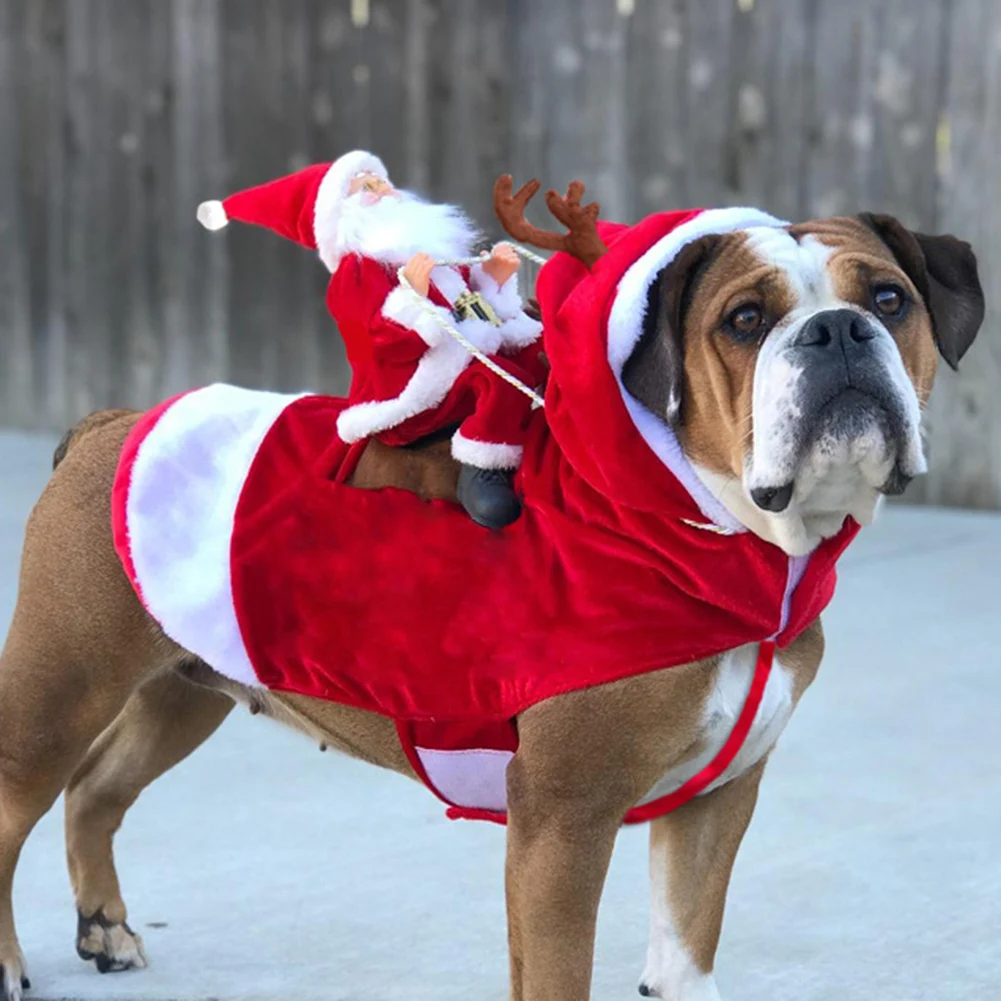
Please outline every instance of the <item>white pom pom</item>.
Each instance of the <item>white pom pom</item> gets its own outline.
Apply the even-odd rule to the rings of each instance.
[[[222,202],[217,200],[202,202],[197,208],[197,220],[208,230],[217,230],[225,227],[228,223],[228,218]]]

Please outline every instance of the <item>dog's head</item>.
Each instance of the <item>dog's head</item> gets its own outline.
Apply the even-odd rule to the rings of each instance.
[[[898,493],[926,467],[920,432],[921,413],[933,383],[939,354],[954,368],[973,341],[983,318],[984,304],[974,255],[969,245],[952,237],[915,234],[890,217],[867,214],[778,228],[758,228],[704,237],[685,247],[651,285],[643,335],[623,371],[625,389],[674,428],[686,454],[712,490],[747,526],[796,554],[837,531],[848,514],[863,524],[872,520],[880,495]]]

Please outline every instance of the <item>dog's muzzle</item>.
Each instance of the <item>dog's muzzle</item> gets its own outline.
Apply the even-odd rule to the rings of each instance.
[[[862,312],[847,307],[821,311],[808,318],[783,350],[787,361],[800,372],[794,410],[796,415],[787,424],[790,449],[788,455],[796,468],[812,449],[832,452],[836,446],[845,446],[849,453],[865,446],[870,460],[895,460],[885,481],[876,486],[884,493],[902,493],[916,470],[903,469],[899,458],[908,453],[907,442],[915,432],[907,416],[906,387],[899,386],[887,362],[888,351],[895,351],[888,334]],[[753,502],[762,510],[779,513],[789,505],[794,491],[793,480],[779,484],[759,485],[750,491]]]

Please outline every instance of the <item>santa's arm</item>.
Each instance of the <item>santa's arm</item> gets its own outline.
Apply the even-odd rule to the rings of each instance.
[[[501,284],[485,270],[483,262],[477,262],[470,267],[467,279],[470,287],[478,291],[493,308],[501,322],[501,348],[508,353],[518,350],[537,341],[541,334],[541,324],[526,313],[520,294],[517,270]]]
[[[331,281],[327,301],[348,347],[349,359],[364,355],[378,362],[405,363],[419,359],[433,343],[438,343],[445,334],[437,325],[421,319],[423,311],[410,292],[397,285],[389,270],[371,259],[352,256],[342,261]]]
[[[483,264],[478,262],[470,266],[468,282],[471,288],[479,292],[493,308],[501,320],[514,318],[523,311],[523,305],[519,290],[518,273],[514,274],[501,285],[483,269]]]

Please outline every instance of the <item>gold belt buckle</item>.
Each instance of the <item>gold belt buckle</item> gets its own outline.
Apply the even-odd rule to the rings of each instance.
[[[466,290],[459,295],[453,304],[452,312],[456,319],[460,321],[473,318],[483,320],[494,326],[500,326],[501,322],[496,312],[480,293],[470,290]]]

